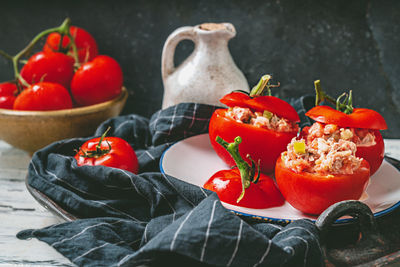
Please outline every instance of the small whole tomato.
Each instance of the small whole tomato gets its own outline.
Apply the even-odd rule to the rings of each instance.
[[[49,110],[56,110],[67,109],[72,108],[72,101],[69,93],[66,88],[61,85],[56,83],[44,82],[40,82],[30,86],[19,94],[16,99],[13,106],[14,110],[44,111]]]
[[[74,39],[78,54],[79,62],[82,63],[90,61],[98,55],[98,48],[97,43],[93,36],[85,30],[79,27],[74,26],[70,26],[69,30],[71,35]],[[70,44],[70,38],[66,35],[62,37],[60,33],[52,33],[47,36],[46,42],[43,48],[43,51],[48,52],[62,52],[67,49],[69,54],[74,53]],[[59,44],[61,40],[61,45]]]
[[[286,166],[280,156],[277,161],[275,172],[275,177],[280,191],[287,201],[295,208],[305,213],[318,215],[331,205],[344,200],[358,200],[362,195],[368,184],[370,173],[369,163],[363,159],[359,168],[351,174],[323,174],[307,172],[297,172]]]
[[[265,112],[278,116],[286,120],[286,125],[292,124],[296,126],[287,131],[280,131],[264,127],[259,127],[253,124],[239,121],[229,116],[231,109],[219,109],[214,112],[210,120],[209,127],[209,135],[212,146],[220,158],[230,166],[234,166],[234,161],[227,151],[220,146],[216,141],[216,137],[219,136],[228,142],[232,142],[236,136],[240,135],[243,140],[240,150],[241,157],[245,157],[248,153],[256,160],[260,159],[261,163],[261,172],[266,173],[273,172],[277,158],[286,148],[291,139],[297,135],[298,129],[296,123],[300,121],[299,117],[295,109],[288,103],[276,97],[268,95],[264,96],[256,96],[252,97],[244,93],[238,92],[233,92],[223,97],[220,102],[232,108],[238,107],[247,109],[254,113],[257,112],[261,114]]]
[[[62,53],[52,53],[38,52],[29,58],[26,64],[22,68],[20,74],[21,76],[28,84],[32,84],[44,81],[45,82],[51,82],[61,84],[64,88],[69,88],[71,80],[73,76],[74,72],[74,62],[72,58]]]
[[[121,67],[116,60],[108,56],[101,55],[96,57],[91,61],[84,64],[77,70],[72,79],[71,84],[71,92],[78,105],[83,106],[87,106],[107,101],[112,99],[119,95],[121,91],[123,83],[123,75]]]
[[[8,109],[12,109],[15,101],[18,90],[18,89],[15,83],[9,82],[3,82],[5,83],[0,83],[0,108]]]
[[[252,165],[251,166],[240,157],[238,146],[242,142],[242,138],[238,136],[235,139],[233,143],[228,143],[220,137],[216,137],[216,142],[222,146],[232,157],[236,164],[236,168],[227,170],[220,170],[210,177],[204,185],[204,188],[216,192],[220,200],[226,203],[248,208],[261,209],[284,205],[284,199],[275,184],[272,178],[255,170],[255,162],[252,161]]]
[[[240,173],[238,169],[232,169],[230,170],[222,170],[217,172],[204,184],[204,188],[216,192],[220,200],[226,203],[249,208],[260,209],[268,208],[282,205],[284,203],[284,199],[275,184],[272,178],[266,175],[261,173],[257,183],[251,183],[242,199],[238,202],[237,200],[242,192],[242,182]]]
[[[101,165],[109,167],[117,168],[129,171],[136,174],[138,173],[139,166],[137,157],[135,152],[128,142],[121,138],[117,137],[105,137],[108,130],[100,137],[94,138],[87,141],[81,146],[79,150],[75,156],[78,166],[88,165],[92,166],[96,166]]]

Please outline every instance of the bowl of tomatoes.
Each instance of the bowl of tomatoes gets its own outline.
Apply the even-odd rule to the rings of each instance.
[[[118,62],[110,56],[99,54],[96,41],[91,34],[81,28],[70,25],[71,21],[67,18],[59,27],[51,28],[40,33],[23,49],[15,55],[10,55],[0,49],[0,54],[12,62],[14,73],[14,79],[6,82],[0,82],[0,139],[16,147],[31,153],[53,142],[68,138],[89,136],[93,134],[100,123],[112,117],[119,115],[125,104],[129,93],[123,84],[123,72]],[[40,50],[33,52],[41,39],[47,40]]]

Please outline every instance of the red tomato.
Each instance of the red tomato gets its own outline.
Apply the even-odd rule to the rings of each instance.
[[[276,164],[275,176],[278,187],[285,198],[293,207],[305,213],[318,215],[331,205],[337,202],[345,200],[358,200],[368,185],[370,174],[369,164],[366,160],[362,160],[360,167],[352,174],[335,174],[323,175],[316,173],[303,172],[299,173],[285,166],[284,161],[279,157]]]
[[[74,38],[75,42],[78,52],[78,58],[81,63],[86,62],[91,60],[98,55],[98,47],[96,42],[92,35],[85,30],[81,28],[74,26],[70,26],[70,33]],[[48,35],[48,36],[45,44],[42,51],[49,52],[60,52],[66,49],[70,43],[70,39],[67,35],[62,38],[62,45],[60,50],[60,45],[61,35],[58,33],[52,33]],[[69,54],[73,53],[72,46],[69,49]]]
[[[76,72],[71,83],[71,91],[76,102],[82,106],[92,105],[113,99],[120,94],[123,83],[123,74],[120,66],[117,61],[108,56],[102,55],[95,58],[95,59],[82,65]]]
[[[260,177],[257,183],[251,183],[249,187],[247,188],[243,198],[238,203],[237,201],[242,191],[242,184],[239,170],[237,168],[230,170],[222,170],[217,172],[204,184],[204,188],[211,190],[216,192],[221,201],[230,204],[250,208],[261,209],[284,205],[284,199],[275,185],[273,179],[266,175],[260,173]]]
[[[72,101],[70,96],[68,92],[64,87],[59,84],[47,82],[41,82],[32,85],[20,93],[16,99],[13,108],[16,110],[44,111],[47,110],[56,110],[67,109],[72,108]]]
[[[334,124],[341,127],[360,128],[373,130],[375,137],[375,144],[369,146],[361,145],[357,145],[357,149],[356,156],[366,159],[370,166],[371,175],[373,175],[379,168],[382,163],[384,156],[384,144],[382,136],[379,130],[387,129],[387,125],[383,117],[377,112],[371,109],[359,108],[354,108],[353,113],[349,114],[344,113],[327,106],[316,106],[305,114],[315,121],[327,124]]]
[[[237,106],[250,108],[251,110],[256,111],[262,112],[265,110],[275,114],[280,117],[288,119],[290,121],[297,122],[301,121],[300,120],[299,116],[294,108],[290,104],[283,100],[279,98],[272,96],[257,96],[252,98],[248,95],[244,93],[238,92],[233,92],[224,96],[220,101],[222,103],[229,107],[233,107]]]
[[[72,58],[62,53],[51,53],[39,52],[30,57],[28,61],[21,70],[20,74],[25,81],[30,84],[41,82],[41,81],[57,83],[60,84],[66,88],[69,88],[71,80],[73,76],[74,72],[74,62]]]
[[[261,160],[260,165],[262,173],[268,173],[274,170],[276,160],[279,156],[286,148],[291,139],[296,136],[297,131],[285,132],[280,132],[243,123],[238,122],[226,116],[227,109],[219,109],[215,111],[210,120],[209,129],[209,134],[211,143],[218,156],[224,160],[230,167],[235,164],[228,152],[215,141],[217,136],[219,136],[228,142],[232,142],[236,136],[241,136],[243,141],[240,147],[240,154],[244,159],[248,153],[251,155],[255,161]],[[295,122],[299,122],[299,116],[293,107],[285,101],[272,96],[261,96],[252,98],[242,93],[234,92],[223,97],[220,101],[225,104],[231,107],[237,106],[249,108],[254,111],[262,111],[267,110],[277,115]]]
[[[136,154],[132,147],[124,139],[117,137],[105,137],[100,144],[101,137],[97,137],[99,138],[94,138],[87,141],[80,147],[79,152],[75,156],[78,166],[88,165],[93,166],[101,165],[109,167],[117,168],[129,171],[136,174],[138,173],[138,167],[139,169],[138,160]]]
[[[379,113],[375,111],[370,109],[360,108],[354,108],[352,114],[346,114],[333,108],[329,106],[316,106],[308,111],[306,114],[307,116],[316,121],[327,124],[335,124],[339,126],[346,127],[359,128],[370,129],[383,130],[387,129],[387,125],[383,117]]]
[[[3,82],[5,83],[0,83],[0,108],[8,109],[12,109],[16,98],[16,95],[18,91],[18,89],[15,83],[9,82]]]

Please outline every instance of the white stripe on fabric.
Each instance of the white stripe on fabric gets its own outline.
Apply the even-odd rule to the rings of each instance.
[[[144,242],[147,243],[147,231],[148,223],[147,223],[145,228],[144,231],[143,235],[144,237]]]
[[[54,177],[58,180],[68,185],[81,193],[93,196],[102,200],[110,200],[98,195],[85,192],[73,186],[66,182],[62,179],[58,177],[53,173],[47,170],[46,171],[46,172]],[[110,208],[111,209],[132,219],[138,222],[143,223],[145,222],[139,220],[128,214],[116,208],[110,206],[105,203],[101,202],[102,201],[90,200],[93,201],[95,203],[99,203]],[[32,164],[37,175],[39,175],[34,165]]]
[[[115,130],[114,128],[114,132],[116,132],[125,125],[127,124],[131,124],[131,121],[125,121],[119,125],[118,126]]]
[[[255,267],[261,264],[269,253],[271,246],[272,242],[269,238],[268,243],[268,245],[266,250],[265,252],[262,256],[259,262],[254,265],[254,267]]]
[[[170,130],[169,128],[168,136],[170,136],[173,128],[175,125],[174,126],[174,121],[176,118],[176,113],[178,105],[175,105],[174,108],[173,115],[171,119]]]
[[[177,190],[177,188],[173,185],[171,181],[169,181],[169,180],[165,174],[166,173],[162,173],[162,175],[169,184],[174,188],[177,193],[181,196],[194,207],[195,207],[195,204],[187,198],[181,193]]]
[[[232,263],[235,257],[238,250],[239,245],[241,237],[241,235],[243,224],[243,219],[242,221],[241,219],[240,224],[237,240],[235,248],[229,261],[227,265],[229,267]]]
[[[88,230],[92,228],[94,228],[103,225],[113,225],[121,222],[124,220],[119,220],[119,221],[111,223],[108,223],[104,222],[94,225],[89,226],[85,228],[80,232],[68,238],[65,238],[59,241],[52,243],[51,246],[53,247],[62,243],[66,241],[72,240],[73,239],[81,235],[87,231]]]
[[[196,102],[193,109],[193,111],[191,123],[188,127],[188,130],[192,128],[194,124],[196,117],[197,108],[198,104]]]
[[[74,262],[80,258],[81,258],[87,255],[96,250],[111,244],[112,243],[104,243],[104,244],[97,247],[91,249],[79,256],[72,260],[72,262]],[[118,245],[124,243],[124,241],[120,241],[118,242],[111,245]]]
[[[317,237],[311,232],[307,229],[302,227],[295,226],[290,228],[289,228],[282,231],[276,234],[274,238],[279,235],[290,230],[296,229],[300,229],[305,231],[310,234],[313,238],[317,239]]]
[[[174,114],[174,115],[165,116],[159,117],[160,113],[159,112],[157,118],[148,125],[152,127],[155,124],[161,119],[170,119],[174,117],[178,119],[193,119],[193,117],[185,115],[178,115]],[[206,118],[198,118],[194,117],[194,120],[197,121],[206,121],[210,119],[211,118],[204,117]]]
[[[95,203],[98,203],[107,207],[115,211],[132,219],[136,221],[137,222],[141,223],[145,223],[145,222],[138,219],[122,211],[107,204],[100,201],[91,200]]]
[[[201,254],[200,261],[203,261],[205,253],[207,243],[209,236],[209,234],[210,230],[214,215],[216,204],[219,200],[215,200],[213,204],[213,206],[209,222],[208,221],[208,226],[206,231],[204,244],[203,245],[202,252]]]
[[[303,238],[299,236],[292,236],[288,237],[280,241],[286,241],[290,239],[296,238],[299,239],[304,242],[306,246],[304,258],[304,265],[302,266],[306,266],[306,262],[309,248],[309,245],[307,241]]]
[[[175,214],[176,212],[173,206],[169,201],[164,195],[165,194],[162,194],[156,187],[152,187],[156,190],[156,192],[162,196],[166,201],[167,203],[170,207],[173,213]]]
[[[208,196],[202,187],[199,186],[200,189],[207,198]]]
[[[138,194],[142,196],[145,200],[146,199],[150,206],[151,206],[151,201],[142,194],[137,187],[133,180],[133,179],[125,170],[119,169],[119,170],[127,176],[130,180],[132,185]]]
[[[153,155],[151,155],[146,149],[145,154],[147,154],[151,160],[155,161],[155,159]]]
[[[180,225],[175,233],[172,241],[170,246],[170,250],[172,251],[174,247],[175,241],[177,237],[183,226],[190,216],[194,210],[191,210],[183,221]]]
[[[268,225],[280,230],[282,229],[282,227],[274,224],[268,224]]]

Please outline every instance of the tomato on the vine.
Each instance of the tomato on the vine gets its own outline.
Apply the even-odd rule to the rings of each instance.
[[[123,83],[123,75],[121,67],[116,60],[108,56],[102,55],[96,57],[91,61],[84,64],[77,70],[71,81],[71,92],[78,105],[85,106],[99,103],[113,99],[120,94]]]
[[[74,39],[78,54],[79,62],[82,63],[90,61],[98,55],[98,47],[96,41],[90,33],[83,29],[79,27],[74,26],[70,26],[69,30],[71,35]],[[67,49],[69,54],[73,54],[73,50],[71,46],[70,38],[65,35],[63,36],[59,33],[55,32],[48,35],[46,42],[43,48],[43,51],[48,52],[62,52]]]
[[[0,83],[0,108],[8,109],[12,109],[15,101],[18,90],[18,89],[15,83],[11,82],[2,82],[4,83]]]
[[[87,141],[81,146],[75,156],[78,166],[88,165],[92,166],[96,166],[101,165],[109,167],[117,168],[129,171],[136,174],[138,173],[139,167],[138,160],[135,152],[128,142],[121,138],[117,137],[106,137],[107,131],[100,137],[94,138]]]
[[[369,140],[365,143],[356,143],[357,147],[356,155],[367,160],[371,169],[371,175],[375,173],[381,165],[384,157],[384,142],[381,134],[379,130],[384,130],[388,128],[384,118],[377,112],[373,110],[365,108],[353,108],[350,94],[347,98],[348,103],[340,103],[340,100],[335,100],[322,91],[319,79],[315,83],[317,95],[316,105],[322,100],[326,100],[336,104],[337,110],[329,106],[317,105],[306,113],[306,115],[315,121],[325,125],[330,124],[345,128],[349,128],[356,132],[363,129],[371,135],[373,140]],[[308,127],[302,130],[308,132]]]
[[[215,111],[210,120],[209,129],[209,134],[211,143],[218,156],[224,160],[228,165],[233,166],[234,162],[226,150],[216,143],[216,135],[229,142],[233,141],[235,137],[240,135],[243,140],[240,149],[240,153],[244,158],[248,153],[256,160],[260,160],[261,171],[265,173],[273,172],[276,160],[280,154],[286,149],[286,146],[298,132],[298,127],[296,123],[300,121],[299,117],[295,109],[288,103],[276,97],[269,95],[264,96],[250,95],[240,92],[233,92],[223,97],[220,102],[231,108],[228,109],[219,109]],[[256,121],[263,120],[268,120],[267,125],[272,124],[272,120],[276,120],[282,122],[282,129],[264,126],[260,126],[250,123],[239,121],[231,116],[231,109],[236,107],[241,108],[254,114],[260,114],[260,117],[266,118],[257,118]],[[266,86],[269,90],[267,83],[271,76],[267,75],[262,78],[260,82],[256,87],[251,92],[262,91]]]
[[[204,188],[216,192],[220,200],[226,203],[249,208],[260,209],[284,205],[284,199],[275,184],[272,178],[255,170],[255,162],[251,166],[239,156],[238,146],[242,141],[241,137],[237,136],[233,143],[228,143],[218,136],[216,142],[231,155],[237,166],[236,168],[228,170],[221,170],[217,172],[208,179],[204,185]]]
[[[61,85],[56,83],[45,82],[41,82],[32,85],[26,89],[21,92],[17,97],[14,103],[13,108],[16,110],[42,111],[49,110],[55,110],[68,109],[72,108],[72,101],[69,93],[66,88]]]
[[[51,82],[60,84],[66,88],[70,88],[70,83],[74,73],[74,60],[70,57],[62,53],[52,53],[38,52],[29,58],[26,64],[22,68],[20,74],[23,79],[29,84],[32,84],[44,81],[45,82]]]

